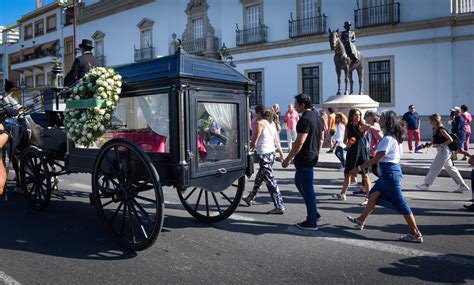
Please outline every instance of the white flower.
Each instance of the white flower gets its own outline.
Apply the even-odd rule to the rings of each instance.
[[[74,98],[74,100],[80,100],[80,96],[78,95],[77,94]]]
[[[104,131],[105,129],[103,125],[100,125],[99,129],[100,131]]]
[[[113,79],[108,78],[107,81],[109,84],[110,85],[114,85],[114,83],[115,83]]]
[[[112,102],[110,101],[106,101],[106,104],[109,108],[112,104]]]
[[[105,117],[107,120],[111,118],[110,114],[106,113],[108,114],[105,114]]]
[[[104,86],[103,88],[102,86],[98,88],[97,91],[100,93],[105,91]]]
[[[92,134],[91,133],[87,133],[87,138],[90,138],[88,139],[92,138]]]
[[[113,78],[114,81],[118,81],[119,79],[117,75],[114,75]]]
[[[121,88],[116,88],[116,90],[115,90],[117,94],[120,94],[122,90]]]
[[[109,84],[106,88],[108,91],[113,90],[113,87],[110,85]]]
[[[118,101],[119,100],[119,96],[117,95],[115,95],[114,98],[115,101]]]
[[[87,86],[90,90],[93,86],[93,84],[92,83],[88,83]]]
[[[97,131],[98,127],[99,126],[95,125],[91,128],[95,131]]]
[[[101,109],[99,113],[101,115],[103,115],[107,112],[103,109]]]
[[[106,88],[108,86],[109,86],[108,82],[106,81],[102,81],[102,84],[101,85]]]
[[[78,90],[77,86],[76,88],[75,86],[73,89],[73,94],[77,94]]]
[[[121,81],[117,81],[116,84],[116,86],[121,87],[122,86],[122,82]]]

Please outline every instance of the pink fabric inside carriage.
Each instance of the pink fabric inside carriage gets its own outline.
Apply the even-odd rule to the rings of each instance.
[[[149,152],[166,153],[166,137],[155,133],[137,132],[113,132],[113,138],[123,138],[131,140],[144,150],[144,151]]]

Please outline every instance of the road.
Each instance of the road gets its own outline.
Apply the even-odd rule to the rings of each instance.
[[[390,284],[447,283],[474,283],[474,213],[462,211],[461,206],[471,198],[471,193],[456,194],[448,192],[456,187],[450,178],[439,178],[430,192],[416,191],[414,185],[423,180],[421,176],[405,176],[403,182],[404,192],[424,235],[425,242],[421,245],[398,242],[398,237],[408,231],[402,216],[388,209],[377,207],[363,231],[355,229],[346,219],[346,215],[356,215],[362,211],[361,197],[349,196],[346,202],[330,200],[331,195],[339,192],[343,175],[332,169],[315,169],[315,180],[319,210],[323,217],[318,232],[304,232],[293,225],[305,218],[305,208],[301,197],[293,184],[294,170],[277,167],[275,171],[284,199],[286,210],[284,215],[269,215],[265,213],[273,207],[265,186],[253,207],[245,207],[243,203],[229,220],[211,226],[200,223],[189,215],[181,205],[173,188],[164,189],[166,203],[164,227],[154,246],[142,252],[123,251],[99,221],[94,208],[89,204],[90,176],[84,174],[61,177],[59,193],[55,194],[47,210],[39,212],[28,209],[23,195],[11,193],[8,200],[0,202],[0,257],[0,282],[7,276],[23,284],[148,284],[157,283],[278,284],[282,283],[317,284],[386,283]],[[247,181],[246,192],[253,186],[253,178]]]

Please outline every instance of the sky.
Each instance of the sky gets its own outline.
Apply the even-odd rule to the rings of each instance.
[[[0,0],[0,26],[4,26],[12,23],[16,21],[21,18],[21,16],[35,10],[36,6],[36,0]],[[44,4],[45,5],[55,1],[53,0],[43,0]]]

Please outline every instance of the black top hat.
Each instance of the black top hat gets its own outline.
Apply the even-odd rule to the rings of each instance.
[[[79,47],[87,50],[90,50],[94,48],[91,40],[85,39],[83,39],[81,43],[80,45],[79,43]]]
[[[347,27],[351,27],[351,22],[349,21],[345,21],[344,25],[345,29]]]

